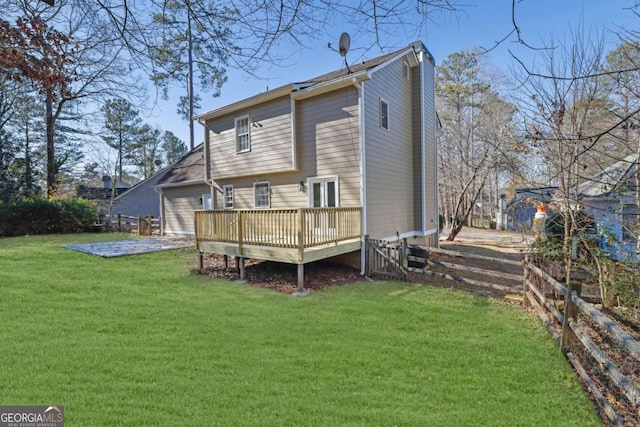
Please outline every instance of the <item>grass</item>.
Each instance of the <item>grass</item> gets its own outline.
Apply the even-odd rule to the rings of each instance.
[[[1,359],[0,405],[64,405],[66,426],[161,426],[216,425],[225,426],[310,425],[538,426],[542,425],[585,426],[601,424],[570,368],[538,320],[519,308],[459,292],[404,283],[370,282],[318,291],[303,299],[193,274],[197,257],[190,249],[106,260],[61,248],[61,244],[117,238],[111,234],[0,239],[0,355]]]

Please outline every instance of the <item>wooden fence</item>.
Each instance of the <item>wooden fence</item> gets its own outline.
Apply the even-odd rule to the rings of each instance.
[[[640,425],[640,415],[638,411],[640,403],[640,391],[637,374],[640,370],[640,343],[608,317],[580,297],[581,288],[579,284],[572,284],[567,288],[529,260],[524,261],[524,304],[536,311],[559,346],[596,400],[601,411],[611,425]]]
[[[520,261],[483,256],[431,247],[412,245],[409,249],[408,261],[410,265],[409,270],[413,272],[468,285],[476,289],[485,290],[489,292],[498,291],[510,294],[522,295],[522,289],[513,284],[521,285],[522,279],[522,262]],[[497,281],[511,282],[511,286],[497,283]],[[483,266],[481,267],[474,266],[474,263]]]
[[[139,215],[137,216],[131,216],[119,214],[112,214],[111,216],[107,215],[100,215],[98,223],[96,225],[102,229],[111,230],[118,232],[129,232],[141,235],[145,235],[160,234],[160,223],[159,219],[149,215],[143,217]]]
[[[366,276],[388,279],[393,279],[406,280],[408,272],[408,247],[406,238],[395,242],[387,242],[382,240],[370,239],[368,235],[364,237],[365,245],[365,266],[364,270]]]

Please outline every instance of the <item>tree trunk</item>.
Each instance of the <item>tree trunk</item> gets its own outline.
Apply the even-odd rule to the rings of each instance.
[[[56,174],[55,154],[54,135],[55,125],[53,109],[53,99],[52,95],[49,91],[46,96],[45,105],[46,139],[47,169],[47,198],[49,199],[55,196],[57,191]]]

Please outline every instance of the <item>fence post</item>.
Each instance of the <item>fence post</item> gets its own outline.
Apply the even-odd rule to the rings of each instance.
[[[364,249],[363,247],[364,253],[364,264],[363,269],[365,276],[370,276],[370,262],[369,258],[370,252],[370,245],[369,236],[368,234],[364,236]]]
[[[529,303],[527,294],[529,290],[528,282],[529,264],[529,256],[527,253],[523,262],[523,307],[526,307],[525,308],[529,307]]]
[[[140,215],[139,216],[138,214],[137,219],[138,235],[142,235],[142,219]]]
[[[572,297],[574,294],[579,297],[581,293],[581,289],[582,285],[579,283],[571,282],[567,287],[567,294],[565,298],[564,312],[562,325],[561,350],[571,347],[575,342],[576,338],[569,324],[569,320],[577,320],[578,313],[579,311],[577,306],[573,302]]]
[[[402,246],[401,255],[400,253],[401,259],[398,261],[401,266],[403,281],[407,281],[408,263],[408,248],[407,239],[406,237],[402,239]]]
[[[152,234],[152,217],[148,215],[145,219],[146,219],[146,235],[151,236]]]
[[[117,230],[115,231],[121,232],[122,230],[121,218],[121,214],[117,214]]]

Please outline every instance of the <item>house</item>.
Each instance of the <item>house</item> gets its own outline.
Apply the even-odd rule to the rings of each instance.
[[[159,196],[159,208],[161,228],[161,233],[167,235],[194,236],[194,214],[195,210],[211,209],[211,187],[204,181],[204,146],[200,144],[169,168],[159,177],[154,186],[157,201]]]
[[[116,198],[125,194],[129,189],[129,185],[121,182],[116,184],[116,185],[112,187],[111,178],[108,174],[102,177],[102,187],[91,187],[84,185],[79,185],[77,189],[77,196],[89,200],[96,202],[96,204],[99,210],[107,210],[112,198]]]
[[[436,138],[436,117],[434,105],[434,60],[422,42],[415,42],[402,49],[359,64],[304,81],[286,85],[195,116],[204,127],[204,181],[211,193],[212,211],[196,212],[196,243],[199,250],[245,258],[267,259],[298,264],[300,286],[304,263],[361,250],[364,237],[392,241],[407,237],[412,242],[437,246],[438,227]],[[184,215],[199,205],[172,206]],[[363,250],[357,259],[364,266]]]
[[[517,189],[513,198],[507,203],[502,212],[506,218],[505,224],[507,230],[526,232],[531,232],[534,223],[534,219],[537,208],[540,204],[548,205],[551,201],[555,192],[557,191],[557,187],[539,187],[535,188],[527,188]]]
[[[616,259],[638,262],[637,236],[638,230],[638,211],[635,176],[638,165],[638,154],[633,154],[615,163],[579,184],[577,188],[579,202],[582,210],[592,218],[600,235],[609,234],[613,239],[602,239],[602,246],[610,255]]]
[[[114,199],[111,211],[114,214],[118,214],[135,217],[140,216],[144,217],[151,216],[158,219],[160,214],[158,195],[154,188],[158,181],[166,172],[169,168],[164,168],[149,177],[137,183],[131,187],[125,192],[119,195]]]

